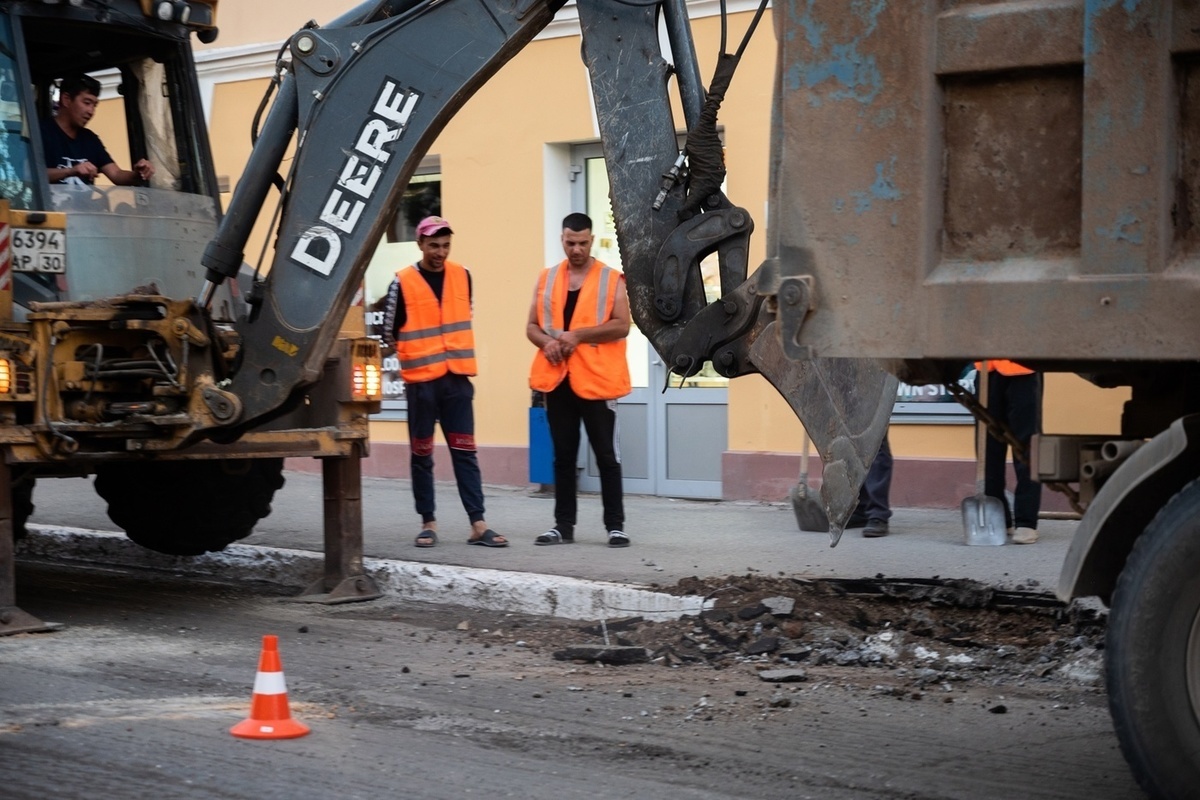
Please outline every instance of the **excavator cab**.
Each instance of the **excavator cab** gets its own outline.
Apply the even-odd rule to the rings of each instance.
[[[198,255],[216,230],[220,214],[219,194],[189,40],[192,31],[215,31],[215,3],[180,4],[140,2],[82,2],[66,4],[2,3],[0,9],[0,193],[13,209],[34,214],[17,214],[13,267],[14,317],[23,320],[30,303],[91,300],[134,293],[187,297],[202,280]],[[42,126],[53,125],[59,94],[58,81],[75,72],[90,75],[101,83],[101,105],[92,124],[118,165],[126,169],[142,157],[155,165],[155,173],[146,185],[114,186],[100,175],[94,184],[47,182]],[[234,321],[241,310],[232,281],[210,308],[215,321]],[[56,212],[65,216],[40,217],[36,212]],[[57,235],[55,220],[66,225]]]

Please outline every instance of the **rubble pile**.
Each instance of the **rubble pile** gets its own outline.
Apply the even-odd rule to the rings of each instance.
[[[665,666],[706,665],[716,669],[751,663],[764,681],[780,682],[806,681],[810,669],[861,667],[889,670],[895,682],[919,687],[953,681],[1004,676],[1035,679],[1052,677],[1090,685],[1101,682],[1105,614],[1074,604],[1067,606],[1045,593],[1000,590],[970,581],[914,580],[798,580],[747,575],[719,580],[686,579],[671,591],[706,596],[712,606],[700,615],[669,622],[649,622],[638,617],[610,620],[581,628],[577,645],[590,646],[598,653],[610,653],[612,648],[635,653],[644,648],[647,660]],[[577,648],[558,651],[561,660],[587,660],[586,651]]]

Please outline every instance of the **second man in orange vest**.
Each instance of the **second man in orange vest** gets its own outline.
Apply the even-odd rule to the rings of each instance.
[[[577,519],[576,460],[580,442],[580,423],[584,426],[599,468],[604,522],[609,547],[627,547],[631,541],[624,531],[623,491],[616,419],[616,400],[632,391],[625,351],[631,318],[623,274],[592,258],[592,221],[585,214],[573,213],[564,218],[561,242],[567,259],[541,272],[527,321],[527,337],[538,348],[530,372],[530,388],[545,394],[546,414],[554,450],[555,500],[555,526],[535,539],[537,545],[573,543]]]
[[[484,519],[484,500],[474,434],[473,400],[474,388],[468,377],[477,374],[472,326],[472,283],[466,268],[448,259],[453,231],[445,219],[434,216],[419,221],[416,230],[422,260],[400,270],[389,288],[385,309],[384,330],[395,344],[405,385],[411,453],[411,477],[416,509],[422,518],[422,528],[414,542],[417,547],[433,547],[437,542],[433,462],[434,430],[439,420],[451,454],[458,492],[473,529],[468,544],[496,547],[507,547],[507,540],[490,529]]]

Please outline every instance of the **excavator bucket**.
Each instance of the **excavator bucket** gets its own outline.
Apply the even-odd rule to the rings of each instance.
[[[837,544],[845,524],[858,501],[858,493],[887,430],[898,381],[875,361],[863,359],[822,359],[794,360],[785,354],[777,323],[773,323],[755,342],[750,351],[751,361],[787,401],[809,434],[824,462],[821,490],[821,503],[829,522],[831,545]]]

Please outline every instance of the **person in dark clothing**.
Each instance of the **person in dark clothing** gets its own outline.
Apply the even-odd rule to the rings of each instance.
[[[574,543],[577,508],[576,458],[580,442],[580,424],[584,426],[600,472],[603,517],[609,547],[628,547],[631,541],[624,529],[623,485],[617,433],[617,399],[631,392],[631,380],[626,359],[626,341],[632,320],[623,275],[590,255],[594,239],[591,218],[578,212],[563,219],[562,242],[566,258],[560,263],[541,271],[527,321],[527,337],[537,349],[530,371],[530,388],[543,393],[554,452],[555,498],[555,526],[534,538],[537,546]]]
[[[1041,423],[1042,375],[1010,360],[989,360],[976,367],[989,369],[987,409],[990,414],[1008,426],[1028,454],[1033,435],[1039,433]],[[991,435],[987,435],[984,456],[985,473],[984,488],[986,496],[997,498],[1004,508],[1008,534],[1014,544],[1032,544],[1038,541],[1038,522],[1041,500],[1041,484],[1032,476],[1029,463],[1012,458],[1016,480],[1011,507],[1005,493],[1009,444]]]
[[[99,137],[86,127],[95,114],[100,92],[100,82],[86,75],[79,74],[66,77],[60,83],[58,109],[54,117],[41,125],[42,139],[48,179],[52,183],[91,185],[98,174],[103,174],[115,185],[134,185],[149,180],[155,173],[153,165],[146,159],[139,159],[130,171],[120,168],[108,153]]]
[[[422,260],[400,270],[388,290],[384,319],[384,336],[396,349],[405,386],[411,453],[411,478],[416,508],[423,525],[413,544],[418,547],[434,547],[437,543],[433,450],[435,426],[440,423],[450,451],[459,494],[473,529],[467,544],[505,548],[509,541],[489,528],[484,518],[484,500],[474,435],[473,386],[469,378],[476,374],[472,317],[471,282],[467,268],[448,259],[453,231],[446,220],[437,216],[421,219],[416,228]]]
[[[876,538],[888,535],[888,522],[892,515],[889,497],[894,460],[886,432],[880,447],[872,463],[865,480],[860,489],[858,503],[845,528],[863,528],[863,537]]]

